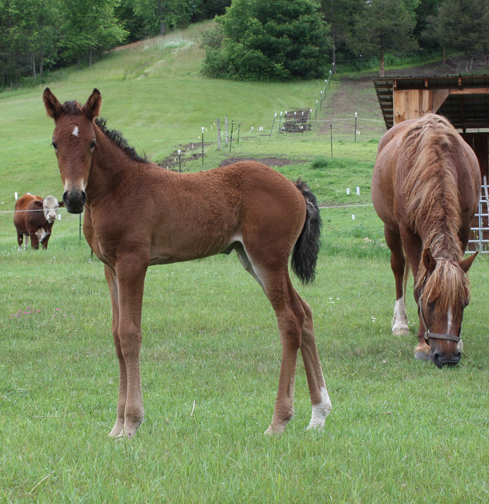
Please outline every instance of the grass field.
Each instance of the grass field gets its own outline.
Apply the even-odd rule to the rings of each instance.
[[[471,270],[472,300],[465,313],[463,332],[465,351],[460,366],[438,370],[430,363],[414,361],[415,337],[392,337],[390,327],[395,291],[381,225],[370,203],[370,180],[378,138],[336,139],[331,160],[329,137],[321,134],[319,126],[301,136],[261,136],[254,132],[233,145],[232,153],[207,144],[203,169],[216,166],[230,157],[289,159],[291,163],[276,168],[290,178],[305,178],[322,204],[323,240],[315,283],[304,288],[294,279],[298,291],[313,307],[318,347],[333,407],[323,432],[305,432],[311,413],[303,365],[299,362],[295,395],[295,416],[283,436],[270,438],[262,434],[270,422],[275,398],[281,351],[273,311],[260,289],[232,255],[150,269],[147,276],[143,314],[142,371],[146,418],[134,439],[115,442],[107,436],[114,421],[118,384],[118,369],[110,331],[110,302],[100,261],[90,261],[90,250],[79,234],[79,217],[62,212],[62,220],[56,223],[48,251],[17,251],[12,216],[15,192],[61,195],[61,184],[50,142],[53,126],[43,110],[40,89],[0,93],[0,297],[0,503],[115,503],[226,503],[230,502],[345,503],[487,503],[489,487],[487,296],[489,271],[487,257],[478,257]],[[197,140],[203,126],[209,129],[217,115],[229,114],[249,130],[252,125],[270,127],[273,114],[286,107],[309,106],[324,85],[321,81],[288,85],[240,84],[203,79],[198,73],[200,50],[195,42],[199,30],[174,35],[172,40],[148,42],[144,47],[118,51],[89,70],[62,75],[50,86],[60,99],[85,99],[96,85],[104,96],[103,114],[111,126],[121,130],[136,149],[159,161],[181,145]],[[415,302],[409,292],[408,308],[413,334],[417,331]],[[201,159],[185,163],[185,170],[202,170]],[[326,102],[321,119],[326,120],[330,111]]]

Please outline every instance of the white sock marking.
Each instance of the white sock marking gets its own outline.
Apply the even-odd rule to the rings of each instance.
[[[321,429],[324,425],[326,417],[328,416],[331,410],[332,404],[328,393],[326,387],[321,387],[321,402],[318,404],[312,406],[312,415],[310,423],[307,429]]]
[[[396,301],[394,310],[394,314],[392,322],[393,325],[392,330],[393,334],[397,335],[402,334],[406,334],[409,332],[407,315],[404,301],[403,297]]]

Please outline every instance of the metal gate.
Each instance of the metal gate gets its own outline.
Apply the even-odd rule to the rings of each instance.
[[[484,176],[480,199],[477,212],[472,221],[471,231],[467,251],[467,253],[474,253],[475,251],[479,251],[479,253],[489,253],[489,201],[487,181],[486,176]]]

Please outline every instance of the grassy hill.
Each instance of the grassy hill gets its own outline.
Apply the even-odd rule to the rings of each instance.
[[[264,160],[276,165],[292,164],[282,170],[292,179],[301,176],[308,181],[322,203],[336,204],[345,202],[345,184],[362,187],[361,203],[368,200],[370,175],[378,140],[384,129],[373,86],[364,85],[360,94],[346,89],[358,111],[361,134],[354,143],[354,119],[350,109],[346,110],[336,105],[335,96],[342,96],[345,83],[334,79],[325,91],[325,80],[288,83],[245,83],[205,78],[199,73],[204,52],[199,46],[201,32],[210,27],[212,23],[204,23],[170,35],[126,46],[112,52],[90,68],[60,71],[49,85],[60,101],[75,99],[83,104],[95,86],[101,91],[103,98],[102,114],[110,128],[120,130],[131,145],[154,161],[175,166],[175,150],[182,149],[184,170],[208,169],[226,162],[231,158],[251,158]],[[14,195],[29,192],[43,196],[50,194],[61,197],[61,183],[51,144],[53,122],[46,115],[42,101],[43,85],[36,88],[10,91],[0,94],[0,178],[0,245],[13,246],[12,213],[15,201]],[[301,134],[278,134],[280,113],[293,109],[314,109],[324,90],[325,98],[312,117],[312,130]],[[225,115],[234,125],[232,150],[223,143],[221,151],[217,149],[216,118],[220,119],[223,132]],[[331,143],[329,123],[333,123],[333,154],[339,165],[330,164],[330,169],[312,169],[311,164],[315,159],[331,159]],[[202,147],[202,128],[204,128],[204,161],[200,156]],[[63,218],[72,221],[77,218],[64,212]],[[58,233],[63,229],[64,223],[56,226]]]

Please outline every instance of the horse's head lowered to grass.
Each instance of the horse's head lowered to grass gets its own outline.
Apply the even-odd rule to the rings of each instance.
[[[48,115],[54,119],[55,125],[52,142],[57,158],[59,168],[64,187],[63,200],[69,213],[82,213],[87,198],[86,191],[93,153],[96,146],[96,136],[93,121],[100,113],[102,98],[99,90],[95,89],[83,107],[75,101],[71,101],[61,104],[50,90],[46,88],[43,95],[44,104]]]
[[[477,254],[474,254],[462,261],[458,262],[447,259],[435,259],[428,248],[423,251],[423,270],[415,289],[418,296],[418,308],[421,325],[419,331],[424,331],[424,337],[429,346],[431,360],[439,367],[446,365],[456,365],[460,360],[462,351],[461,330],[464,310],[469,303],[470,293],[467,273]]]

